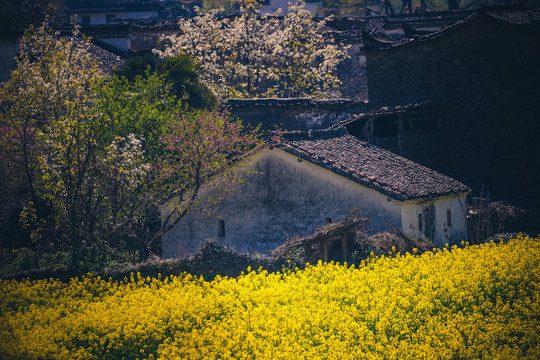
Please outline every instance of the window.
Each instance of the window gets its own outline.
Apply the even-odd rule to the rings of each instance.
[[[82,15],[84,16],[81,16],[81,23],[84,25],[90,25],[90,16],[86,15]]]
[[[420,232],[424,231],[423,230],[423,218],[422,214],[418,214],[418,227]]]
[[[225,225],[224,220],[218,220],[218,236],[220,237],[224,237],[225,235]]]
[[[109,24],[114,20],[115,16],[114,14],[107,14],[106,16],[106,20],[107,24]]]
[[[448,227],[452,226],[451,211],[449,208],[447,211],[447,225]]]

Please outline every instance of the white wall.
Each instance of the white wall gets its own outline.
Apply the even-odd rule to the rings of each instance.
[[[99,38],[99,40],[103,42],[113,46],[118,49],[125,52],[129,52],[131,48],[131,39],[127,37],[122,37],[124,38]]]
[[[432,240],[437,247],[442,247],[447,243],[450,245],[458,244],[462,241],[467,241],[466,208],[466,194],[462,194],[458,196],[450,196],[420,201],[410,201],[405,203],[402,207],[401,220],[402,218],[402,230],[407,234],[419,239],[426,238],[425,230],[427,217],[431,204],[435,213],[434,230],[434,238]],[[423,214],[423,231],[419,230],[418,214]],[[451,216],[451,225],[448,227],[447,218],[447,211],[450,210]]]
[[[282,8],[280,15],[286,15],[288,11],[288,2],[294,3],[294,0],[270,0],[270,5],[264,5],[260,7],[261,15],[271,14],[275,13],[278,9]],[[308,10],[314,15],[317,15],[317,10],[320,5],[320,1],[313,3],[307,3],[305,7]]]
[[[361,211],[361,215],[370,219],[369,230],[375,232],[387,229],[387,222],[399,227],[401,223],[401,203],[391,200],[382,194],[323,168],[304,160],[299,162],[297,157],[278,149],[258,153],[256,157],[258,161],[254,166],[259,173],[251,175],[247,184],[239,192],[223,202],[219,210],[211,216],[204,216],[197,212],[191,212],[162,238],[164,258],[180,257],[196,252],[204,238],[217,238],[218,219],[224,220],[226,235],[220,239],[241,251],[268,251],[279,245],[288,237],[294,235],[305,236],[314,232],[329,216],[334,222],[344,218],[347,210],[357,207]],[[162,207],[162,217],[167,214],[167,207]]]
[[[132,11],[128,12],[112,11],[110,12],[100,12],[79,14],[77,17],[77,20],[80,24],[82,21],[82,16],[89,16],[90,20],[90,25],[103,25],[107,24],[107,15],[114,15],[114,18],[119,19],[125,19],[148,18],[154,18],[158,17],[158,11],[144,11],[134,12]]]

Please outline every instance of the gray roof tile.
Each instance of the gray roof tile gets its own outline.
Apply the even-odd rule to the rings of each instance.
[[[282,148],[286,151],[352,180],[360,184],[378,191],[394,199],[403,201],[424,198],[431,198],[454,194],[471,192],[467,186],[447,176],[369,143],[358,139],[346,133],[344,128],[330,130],[311,130],[307,132],[293,132],[284,134],[284,143]]]

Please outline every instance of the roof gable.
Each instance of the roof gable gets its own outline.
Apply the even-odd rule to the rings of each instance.
[[[388,49],[410,44],[415,44],[427,41],[431,41],[455,32],[461,29],[465,26],[479,19],[484,19],[498,23],[508,27],[527,31],[536,30],[540,27],[540,10],[536,8],[531,8],[516,4],[506,4],[504,5],[484,6],[475,13],[462,20],[447,26],[435,32],[410,38],[406,38],[396,41],[378,38],[376,35],[370,34],[364,31],[363,36],[365,40],[364,44],[367,51],[372,50]]]
[[[293,132],[284,134],[284,143],[282,148],[287,152],[300,157],[365,186],[371,188],[392,198],[400,201],[418,199],[439,197],[454,194],[471,192],[469,188],[463,184],[447,176],[364,141],[359,140],[353,136],[348,134],[344,128],[332,130],[324,130],[304,132]]]

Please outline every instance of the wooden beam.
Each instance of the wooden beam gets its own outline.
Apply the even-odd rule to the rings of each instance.
[[[347,237],[345,233],[342,237],[342,242],[343,258],[343,262],[347,262]]]
[[[305,253],[306,259],[308,262],[312,255],[311,247],[311,244],[307,244],[305,245],[304,246]]]

